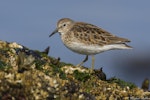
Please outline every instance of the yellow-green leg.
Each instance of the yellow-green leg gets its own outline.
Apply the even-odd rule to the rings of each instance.
[[[88,59],[88,55],[86,55],[85,59],[80,63],[77,65],[75,66],[79,67],[83,65]]]
[[[91,67],[91,71],[92,73],[94,69],[95,59],[94,55],[92,55],[92,62]]]

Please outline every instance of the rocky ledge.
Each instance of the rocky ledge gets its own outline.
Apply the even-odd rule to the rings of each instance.
[[[60,58],[54,58],[47,55],[48,53],[49,48],[48,48],[43,52],[42,52],[35,50],[31,50],[26,47],[25,47],[14,42],[10,43],[4,41],[0,41],[0,100],[106,100],[104,99],[111,100],[116,100],[114,99],[121,100],[123,99],[126,100],[138,98],[141,99],[146,98],[150,98],[150,92],[145,92],[141,89],[140,89],[133,84],[116,78],[114,77],[106,80],[106,76],[102,69],[96,70],[95,69],[93,73],[89,73],[89,69],[88,69],[84,67],[75,67],[75,66],[71,64],[67,64],[63,62],[60,62]]]

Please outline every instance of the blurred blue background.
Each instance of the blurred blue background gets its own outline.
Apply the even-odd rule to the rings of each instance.
[[[96,59],[95,66],[96,69],[103,67],[103,71],[107,74],[107,78],[115,76],[124,80],[129,81],[135,83],[140,87],[142,82],[145,78],[150,78],[150,17],[150,0],[116,0],[109,1],[103,0],[96,0],[92,2],[76,0],[72,1],[68,0],[62,0],[64,1],[58,0],[53,1],[47,0],[23,0],[25,1],[17,0],[0,0],[0,40],[11,42],[15,42],[14,41],[32,49],[43,51],[47,46],[51,46],[49,55],[55,57],[60,57],[62,61],[69,63],[77,64],[83,60],[85,56],[74,53],[66,48],[61,41],[59,34],[52,36],[54,37],[49,38],[49,34],[56,28],[56,24],[59,19],[66,17],[71,18],[77,21],[81,21],[91,23],[103,28],[113,34],[126,38],[130,39],[132,42],[128,44],[134,48],[133,50],[115,50],[106,52],[96,55]],[[91,57],[84,65],[90,68],[91,64]]]

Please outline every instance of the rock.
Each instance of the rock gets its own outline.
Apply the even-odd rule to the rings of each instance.
[[[60,58],[57,59],[53,57],[48,56],[47,54],[47,50],[46,49],[46,54],[37,50],[31,50],[25,47],[14,42],[13,43],[9,43],[4,41],[0,41],[0,100],[6,100],[10,99],[17,100],[53,100],[53,99],[60,100],[89,100],[112,99],[119,99],[142,98],[148,98],[150,97],[150,93],[149,92],[145,92],[137,87],[135,85],[116,78],[112,78],[106,81],[106,77],[104,73],[101,68],[98,72],[91,74],[89,69],[84,67],[76,67],[71,64],[67,64],[63,62],[60,62]],[[102,81],[101,79],[102,76]]]

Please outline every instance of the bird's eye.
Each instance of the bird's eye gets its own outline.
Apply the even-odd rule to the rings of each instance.
[[[66,26],[66,24],[63,24],[63,26]]]

